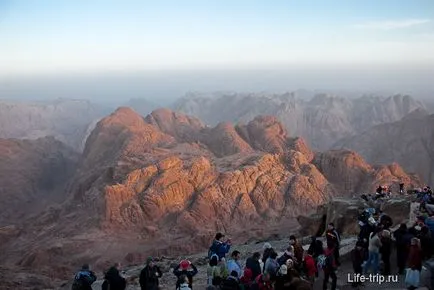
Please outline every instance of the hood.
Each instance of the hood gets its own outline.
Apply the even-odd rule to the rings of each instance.
[[[109,269],[106,273],[104,278],[108,280],[112,279],[112,278],[120,276],[119,275],[119,270],[113,267]]]

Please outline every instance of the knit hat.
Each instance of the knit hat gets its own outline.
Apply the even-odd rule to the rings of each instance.
[[[186,260],[182,260],[180,263],[180,267],[183,271],[184,270],[188,269],[191,263],[189,262],[191,261]]]

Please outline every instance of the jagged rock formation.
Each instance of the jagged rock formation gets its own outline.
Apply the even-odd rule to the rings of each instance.
[[[93,121],[108,113],[107,109],[94,105],[88,101],[80,100],[68,100],[60,99],[60,100],[41,102],[12,101],[0,100],[0,138],[36,139],[42,137],[51,136],[77,150],[82,149],[81,146],[86,135],[86,130]]]
[[[291,135],[305,138],[312,147],[317,150],[327,150],[340,139],[359,133],[375,125],[399,120],[416,109],[425,109],[424,105],[408,96],[397,95],[386,98],[365,96],[355,99],[348,99],[326,95],[317,95],[310,100],[298,99],[294,93],[288,93],[280,95],[241,94],[231,93],[209,97],[196,94],[182,98],[173,105],[174,110],[195,116],[210,125],[214,125],[222,121],[247,122],[253,119],[258,115],[272,115],[281,121]]]
[[[360,134],[344,139],[333,147],[338,148],[346,148],[357,151],[369,162],[374,162],[378,164],[385,164],[393,162],[399,163],[405,170],[416,173],[423,178],[427,184],[432,184],[434,176],[434,115],[429,115],[423,110],[417,110],[400,121],[376,126]]]
[[[287,233],[295,227],[295,217],[310,212],[336,195],[343,195],[361,188],[373,191],[380,179],[408,179],[410,183],[418,183],[413,177],[407,176],[395,165],[378,170],[372,168],[353,152],[330,152],[322,154],[314,154],[301,138],[289,138],[286,131],[275,117],[260,116],[245,124],[222,123],[213,128],[204,126],[198,119],[163,109],[155,111],[145,118],[128,108],[120,108],[99,122],[87,140],[78,169],[68,188],[69,197],[62,206],[54,207],[21,228],[19,237],[5,246],[6,250],[0,254],[0,259],[6,263],[15,263],[49,273],[54,261],[68,269],[89,260],[98,267],[106,266],[114,260],[127,260],[131,263],[143,258],[144,254],[169,254],[194,252],[208,247],[213,234],[218,230],[225,232],[239,242],[283,232]],[[343,181],[334,174],[336,163],[341,173],[349,172]]]
[[[77,154],[60,142],[51,137],[40,138],[42,139],[32,140],[0,139],[0,197],[1,201],[0,206],[0,226],[7,225],[32,214],[37,213],[54,202],[59,201],[63,201],[65,194],[62,187],[74,172],[78,156]]]

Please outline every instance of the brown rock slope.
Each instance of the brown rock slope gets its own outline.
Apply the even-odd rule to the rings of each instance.
[[[32,140],[0,139],[0,226],[11,224],[30,215],[38,212],[55,202],[62,201],[65,197],[65,192],[62,187],[71,176],[78,160],[78,154],[77,154],[60,142],[50,137],[40,138],[42,139]]]
[[[405,170],[416,173],[424,179],[428,184],[432,184],[434,176],[434,115],[428,115],[424,110],[417,110],[405,118],[399,121],[376,126],[362,133],[344,140],[335,145],[335,148],[346,148],[357,151],[369,162],[374,162],[380,164],[385,164],[393,162],[399,163]]]
[[[280,123],[273,117],[258,117],[245,125],[234,126],[225,123],[213,128],[204,127],[198,120],[165,110],[159,110],[144,119],[129,108],[120,108],[114,113],[100,121],[88,139],[79,168],[69,188],[70,197],[62,207],[53,208],[24,228],[20,237],[8,246],[2,261],[13,263],[20,256],[19,265],[50,272],[50,265],[55,261],[68,269],[87,260],[99,266],[104,266],[113,261],[127,259],[129,263],[143,259],[144,254],[177,254],[206,249],[213,234],[216,230],[224,231],[238,242],[243,242],[252,238],[263,238],[275,233],[286,235],[293,229],[296,215],[308,213],[334,195],[340,194],[343,182],[332,175],[328,160],[339,153],[321,155],[314,160],[321,160],[319,169],[312,160],[314,156],[302,139],[290,139]],[[373,187],[372,183],[378,176],[367,170],[368,166],[359,156],[350,164],[341,161],[340,171],[362,172],[353,176],[361,181],[352,181],[350,190]],[[389,170],[382,174],[395,178],[395,171]]]

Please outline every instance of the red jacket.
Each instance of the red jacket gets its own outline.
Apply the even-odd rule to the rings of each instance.
[[[258,289],[261,290],[273,290],[273,286],[271,282],[272,281],[264,282],[263,280],[263,276],[261,273],[255,280],[256,284],[258,285]]]
[[[410,248],[408,259],[408,267],[415,270],[419,270],[420,271],[422,267],[422,255],[420,247],[417,245],[412,245]]]
[[[316,264],[314,258],[310,255],[306,255],[305,258],[305,264],[307,272],[308,277],[313,277],[317,273],[317,269]]]

